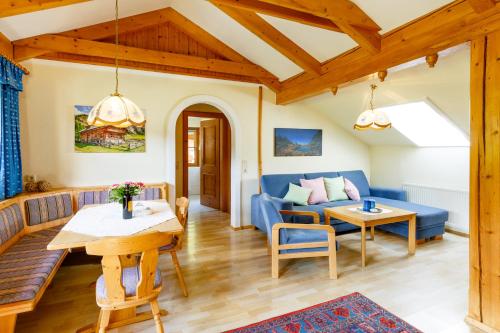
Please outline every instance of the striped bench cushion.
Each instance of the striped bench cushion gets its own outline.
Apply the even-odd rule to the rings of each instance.
[[[13,237],[23,229],[23,218],[18,204],[14,204],[12,205],[0,210],[0,245],[5,243]]]
[[[87,205],[98,204],[102,204],[109,203],[109,191],[105,190],[101,191],[90,191],[80,192],[78,195],[78,200],[77,207],[78,205],[78,210],[82,208],[83,206]]]
[[[67,217],[72,215],[72,206],[70,194],[67,193],[61,194],[26,200],[26,207],[28,219],[26,224],[32,226],[48,222]]]
[[[103,191],[88,191],[79,193],[78,197],[78,201],[77,205],[80,210],[84,205],[101,204],[109,203],[109,191],[105,190]],[[157,200],[161,199],[161,189],[158,187],[153,187],[151,188],[147,188],[139,195],[133,197],[133,200]]]
[[[66,252],[62,250],[50,251],[46,249],[47,245],[54,237],[58,232],[62,226],[48,229],[29,234],[23,237],[14,245],[5,252],[0,255],[0,304],[5,304],[22,301],[32,300],[46,281],[60,259]]]
[[[162,199],[161,196],[161,191],[159,187],[152,187],[150,188],[145,188],[143,192],[139,195],[134,197],[133,200],[157,200]]]

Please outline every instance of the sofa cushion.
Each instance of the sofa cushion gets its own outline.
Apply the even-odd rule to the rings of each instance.
[[[314,173],[308,173],[304,174],[305,179],[313,179],[321,177],[326,178],[335,178],[339,176],[338,172],[318,172]]]
[[[109,203],[109,191],[107,190],[103,190],[99,191],[87,191],[81,192],[78,194],[78,198],[77,202],[78,210],[82,208],[86,205],[100,204],[104,204]]]
[[[60,219],[66,217],[71,216],[73,212],[71,197],[69,193],[63,193],[65,194],[60,194],[25,200],[28,219],[26,224],[32,226]]]
[[[417,212],[417,229],[423,229],[431,227],[437,225],[443,225],[448,219],[448,211],[438,208],[416,204],[410,202],[390,199],[378,197],[367,197],[363,199],[373,199],[378,203],[410,211]],[[403,223],[406,225],[408,223]]]
[[[343,178],[344,180],[344,189],[349,199],[356,201],[360,201],[361,199],[361,197],[359,191],[355,185],[348,179],[347,178]]]
[[[41,287],[45,284],[48,277],[66,252],[61,250],[50,251],[46,249],[47,245],[57,234],[61,228],[61,226],[24,235],[19,241],[0,256],[0,304],[4,304],[34,299]]]
[[[138,266],[130,267],[123,269],[122,276],[122,284],[125,290],[125,295],[128,297],[136,295],[136,289],[140,279],[140,271]],[[99,299],[106,299],[106,288],[103,274],[97,279],[96,286],[96,297]],[[162,282],[161,273],[159,268],[157,268],[155,273],[154,288],[158,288]]]
[[[328,232],[325,230],[320,230],[298,229],[287,229],[287,235],[288,237],[286,243],[289,244],[303,243],[316,242],[322,242],[328,240]]]
[[[345,188],[344,179],[341,175],[340,177],[330,178],[324,178],[324,180],[325,188],[327,192],[328,200],[331,201],[347,200],[349,199],[346,193]]]
[[[289,189],[287,193],[283,199],[287,201],[293,202],[294,204],[301,205],[307,205],[309,201],[309,199],[313,190],[311,188],[307,188],[296,185],[292,183],[289,183]]]
[[[23,220],[19,205],[18,204],[14,204],[0,210],[0,245],[5,243],[13,237],[23,229]]]
[[[310,204],[316,204],[326,202],[328,202],[328,198],[323,177],[312,179],[300,179],[300,183],[303,188],[307,188],[312,190],[312,191],[307,201]]]
[[[262,192],[268,194],[273,197],[283,198],[287,194],[289,187],[289,183],[292,183],[296,185],[300,185],[300,179],[305,178],[305,174],[277,174],[275,175],[266,175],[262,176],[261,181]]]
[[[344,177],[348,179],[355,185],[359,192],[361,197],[368,196],[370,195],[370,189],[368,181],[363,171],[361,170],[355,170],[353,171],[341,171],[340,170],[339,175]]]

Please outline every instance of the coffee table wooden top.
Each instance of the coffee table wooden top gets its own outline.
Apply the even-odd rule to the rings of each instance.
[[[69,249],[76,248],[85,247],[87,242],[94,241],[103,238],[103,237],[82,234],[70,231],[61,230],[53,239],[48,245],[46,249],[51,250]],[[174,234],[178,234],[182,232],[183,228],[177,218],[173,218],[162,223],[156,225],[148,229],[142,231],[136,234],[142,234],[150,232],[164,232]],[[93,205],[89,205],[82,208],[83,209],[91,209]]]
[[[383,208],[391,211],[387,212],[375,214],[363,214],[362,212],[349,210],[351,208],[362,207],[362,204],[354,204],[354,205],[326,208],[324,210],[326,215],[353,224],[360,226],[367,226],[386,224],[408,220],[417,214],[414,212],[380,204],[377,204],[377,208]]]

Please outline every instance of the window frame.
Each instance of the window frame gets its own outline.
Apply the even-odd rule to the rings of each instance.
[[[199,167],[200,165],[200,128],[196,127],[188,127],[187,132],[188,139],[187,142],[187,147],[186,147],[188,154],[187,152],[188,159],[187,163],[188,167]],[[190,131],[194,131],[194,147],[190,147],[188,143],[189,143],[189,133]],[[189,150],[190,148],[194,148],[194,162],[192,163],[189,162]]]

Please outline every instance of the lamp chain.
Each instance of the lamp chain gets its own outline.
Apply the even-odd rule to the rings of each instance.
[[[118,15],[119,13],[118,0],[115,0],[115,94],[118,95],[119,81],[118,77],[119,73],[118,74],[119,69],[118,62],[118,50],[119,44],[118,23]]]
[[[377,87],[375,84],[372,84],[371,86],[371,90],[370,107],[371,111],[374,111],[373,98],[374,100],[374,92]]]

